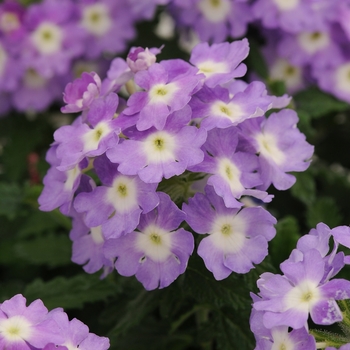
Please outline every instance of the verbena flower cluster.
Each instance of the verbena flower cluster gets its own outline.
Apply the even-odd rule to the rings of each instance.
[[[126,60],[117,57],[112,63],[106,78],[102,79],[95,73],[83,73],[80,78],[68,84],[64,93],[65,105],[61,112],[81,112],[73,124],[61,127],[54,134],[54,142],[46,155],[51,167],[43,180],[44,188],[39,200],[41,210],[48,211],[59,208],[62,213],[73,218],[73,228],[69,236],[73,242],[73,261],[84,266],[85,271],[93,273],[103,268],[105,276],[115,268],[123,276],[135,276],[148,290],[166,287],[184,272],[195,245],[193,233],[203,235],[196,250],[217,280],[224,279],[233,272],[246,273],[268,255],[268,243],[274,236],[276,219],[261,205],[251,207],[245,204],[250,197],[262,204],[270,202],[273,196],[266,192],[271,184],[279,190],[286,190],[294,184],[296,178],[288,172],[306,170],[314,150],[297,127],[298,117],[293,109],[281,109],[266,117],[264,113],[286,107],[291,99],[287,96],[277,97],[268,95],[264,84],[258,81],[247,83],[240,79],[246,72],[246,66],[242,62],[249,53],[248,41],[244,39],[230,43],[213,44],[201,43],[193,49],[189,62],[179,59],[155,61],[160,49],[132,48]]]
[[[6,0],[0,4],[0,114],[5,112],[12,107],[20,111],[30,110],[39,111],[46,109],[53,101],[61,101],[61,94],[66,84],[83,71],[89,70],[103,70],[107,60],[103,59],[102,54],[114,55],[119,54],[126,50],[128,42],[136,36],[135,23],[153,17],[156,6],[165,0],[152,0],[139,2],[134,0],[77,0],[46,0],[23,7],[18,1]]]
[[[316,344],[314,337],[309,332],[308,321],[310,317],[314,324],[325,326],[343,321],[343,315],[336,301],[350,298],[350,281],[335,277],[345,265],[350,263],[350,256],[345,256],[343,252],[338,250],[340,245],[350,248],[350,226],[341,226],[331,229],[323,223],[319,223],[316,228],[300,238],[297,243],[297,247],[292,252],[289,258],[280,265],[283,275],[268,273],[263,273],[257,283],[260,291],[258,295],[251,294],[254,302],[250,322],[251,327],[257,342],[256,349],[285,349],[310,350],[318,348],[334,349],[326,340],[321,344]],[[343,345],[342,349],[348,349],[347,340],[340,341],[338,346]]]
[[[135,26],[137,22],[154,19],[158,5],[163,5],[163,11],[159,18],[159,24],[156,32],[160,35],[168,37],[172,35],[175,28],[180,37],[180,42],[183,48],[193,47],[194,43],[203,42],[218,43],[230,38],[236,39],[246,35],[249,25],[257,28],[263,40],[267,42],[265,51],[269,69],[269,80],[284,80],[287,90],[291,93],[311,84],[315,83],[322,89],[333,94],[342,100],[350,101],[350,54],[349,50],[350,36],[350,6],[348,0],[253,0],[147,0],[142,1],[130,0],[78,0],[47,0],[24,7],[14,0],[7,0],[0,5],[0,116],[12,108],[22,111],[43,111],[54,101],[60,101],[62,89],[82,71],[99,71],[103,74],[107,63],[100,54],[116,55],[126,51],[127,43],[136,37]]]
[[[35,349],[40,350],[68,350],[72,349],[89,350],[93,349],[98,350],[106,350],[110,348],[109,339],[105,337],[101,337],[89,332],[89,328],[83,323],[75,318],[70,320],[65,312],[60,308],[58,308],[48,311],[40,299],[35,300],[28,306],[26,306],[26,299],[20,294],[18,294],[0,304],[0,349],[6,349],[29,350]]]

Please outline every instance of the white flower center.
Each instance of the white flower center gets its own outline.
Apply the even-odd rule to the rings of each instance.
[[[209,237],[214,245],[218,248],[224,252],[224,254],[231,253],[236,253],[240,251],[244,245],[246,237],[245,236],[245,231],[246,227],[245,222],[236,216],[218,216],[214,221]]]
[[[228,73],[230,70],[227,64],[224,62],[204,61],[197,65],[197,69],[198,68],[200,73],[202,73],[208,78],[215,74]]]
[[[296,66],[291,65],[288,61],[282,58],[278,58],[273,64],[270,71],[270,76],[272,80],[279,80],[284,81],[288,89],[292,89],[298,87],[302,82],[302,72],[300,68]]]
[[[96,226],[98,227],[93,227],[90,229],[90,233],[93,240],[96,245],[101,244],[105,241],[104,240],[102,233],[101,226]]]
[[[224,158],[218,160],[217,172],[229,185],[231,190],[234,195],[238,195],[242,193],[243,192],[245,188],[244,187],[241,183],[240,178],[241,172],[234,163],[233,163],[228,159]]]
[[[285,311],[292,308],[301,311],[305,312],[309,312],[311,308],[315,303],[319,301],[321,297],[318,288],[318,284],[313,281],[309,280],[305,280],[294,287],[285,295],[284,299]]]
[[[108,202],[112,204],[118,213],[125,213],[137,207],[138,207],[137,194],[137,187],[134,178],[128,177],[123,175],[119,175],[121,176],[116,177],[113,182],[112,187],[108,189],[107,194],[107,198]]]
[[[231,6],[229,1],[227,0],[201,0],[198,5],[199,9],[207,20],[210,22],[216,23],[221,22],[227,17],[230,12]]]
[[[317,32],[303,32],[298,35],[297,39],[300,45],[304,50],[310,54],[313,54],[327,47],[330,43],[330,38],[328,34],[329,33],[315,31]]]
[[[176,157],[174,152],[176,148],[176,141],[175,137],[165,131],[158,131],[149,135],[144,141],[144,151],[146,154],[149,163],[161,163],[169,161],[174,161]]]
[[[81,25],[89,32],[96,36],[102,36],[108,32],[112,26],[113,22],[109,14],[109,8],[104,4],[100,3],[97,3],[84,7],[82,15]]]
[[[83,148],[84,152],[88,152],[93,150],[97,150],[99,146],[100,141],[112,131],[112,130],[107,123],[102,121],[96,125],[94,129],[92,129],[86,133],[82,136],[82,140],[84,144]]]
[[[233,123],[234,122],[238,120],[244,115],[244,113],[241,108],[241,107],[236,104],[231,102],[227,104],[221,101],[216,101],[212,104],[211,109],[211,113],[217,116],[230,119]]]
[[[81,173],[79,166],[80,165],[76,165],[74,168],[67,171],[66,170],[67,178],[64,184],[64,190],[68,191],[72,191],[74,184],[76,180]]]
[[[57,25],[53,23],[47,22],[42,22],[35,30],[31,35],[31,39],[33,44],[40,54],[47,55],[53,54],[61,50],[62,45],[63,37],[62,29]]]
[[[33,89],[39,89],[45,86],[47,82],[47,79],[42,76],[35,70],[31,68],[30,68],[26,70],[26,71],[23,78],[24,84],[27,87]]]
[[[19,342],[19,341],[23,342],[30,339],[32,332],[31,328],[31,324],[25,317],[18,315],[0,321],[0,335],[8,342]]]
[[[174,96],[174,93],[179,89],[176,83],[171,83],[167,84],[157,84],[152,87],[149,91],[150,104],[151,103],[156,103],[161,102],[165,103],[169,105]]]
[[[291,10],[295,8],[299,5],[300,1],[301,0],[273,0],[273,1],[277,6],[280,11],[286,11]]]
[[[0,76],[1,78],[4,72],[5,68],[8,58],[8,56],[5,50],[1,44],[0,45]]]
[[[0,29],[5,32],[10,32],[15,30],[19,28],[20,26],[20,22],[18,17],[16,13],[10,12],[5,12],[1,15],[0,20]]]
[[[337,67],[335,74],[336,87],[337,89],[350,94],[350,62],[344,64]]]
[[[275,328],[271,329],[271,332],[273,340],[273,344],[271,348],[271,350],[294,350],[295,348],[294,343],[290,338],[288,333],[288,329],[287,327],[282,330],[279,328]]]
[[[147,227],[144,231],[138,235],[136,242],[136,248],[144,252],[145,256],[156,262],[164,262],[172,254],[171,249],[171,239],[172,233],[164,230],[157,226],[152,224]]]
[[[285,155],[279,148],[277,144],[277,140],[275,136],[271,134],[267,133],[260,133],[254,136],[258,144],[258,152],[264,157],[274,162],[278,165],[280,165],[284,163],[285,159]]]

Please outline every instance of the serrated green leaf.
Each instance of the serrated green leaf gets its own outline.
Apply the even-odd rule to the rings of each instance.
[[[269,244],[269,249],[271,257],[277,267],[283,260],[287,259],[293,249],[295,249],[297,242],[300,237],[299,229],[297,220],[291,216],[287,216],[282,219],[278,220],[276,227],[277,232],[275,237]]]
[[[342,218],[336,203],[334,199],[330,197],[320,197],[322,198],[317,198],[316,202],[311,206],[307,208],[307,223],[310,228],[316,227],[318,223],[322,222],[326,224],[331,228],[336,226],[341,223]]]
[[[22,194],[21,189],[18,185],[14,183],[10,184],[11,183],[0,182],[0,215],[6,215],[11,220],[15,218],[23,197]]]
[[[119,288],[109,279],[100,280],[97,274],[93,275],[86,274],[82,274],[69,278],[61,277],[57,277],[47,282],[40,279],[37,279],[26,287],[23,294],[27,299],[30,302],[36,299],[41,299],[49,310],[58,307],[62,307],[65,309],[78,308],[82,308],[85,303],[107,300],[105,299],[120,292]]]
[[[294,95],[294,100],[296,104],[297,110],[302,110],[309,114],[313,118],[317,118],[332,112],[336,112],[343,111],[349,109],[349,104],[343,101],[338,100],[334,97],[327,93],[320,91],[317,87],[312,87],[305,90],[299,92]]]
[[[48,235],[37,237],[30,240],[22,241],[15,244],[14,249],[15,255],[31,264],[40,265],[46,265],[50,267],[64,266],[65,265],[70,264],[71,254],[71,248],[72,244],[67,235],[62,234],[60,235],[48,234]]]

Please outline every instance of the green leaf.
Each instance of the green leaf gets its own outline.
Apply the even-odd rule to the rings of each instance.
[[[300,237],[298,223],[296,219],[292,216],[287,216],[282,219],[278,220],[276,227],[277,232],[275,237],[269,244],[271,257],[277,267],[283,260],[287,259],[293,249],[295,249],[297,241]]]
[[[230,350],[235,349],[246,350],[250,350],[254,348],[254,339],[253,334],[250,330],[249,321],[249,317],[247,312],[243,313],[231,308],[222,308],[219,313],[213,313],[213,326],[215,327],[217,336],[216,335],[217,350]]]
[[[259,47],[258,43],[254,40],[250,38],[249,43],[250,49],[249,54],[246,60],[248,66],[253,70],[262,78],[267,81],[268,75],[268,67]]]
[[[14,219],[16,216],[22,200],[22,195],[21,188],[16,183],[10,184],[11,183],[0,182],[0,215],[6,215],[10,219]]]
[[[50,309],[58,307],[62,307],[65,309],[78,308],[82,308],[85,303],[107,300],[105,299],[120,292],[117,286],[109,279],[100,280],[97,274],[91,275],[85,273],[69,278],[61,277],[57,277],[47,282],[40,279],[37,279],[26,287],[23,294],[27,298],[28,302],[34,301],[38,298],[42,300],[47,308]]]
[[[326,224],[331,228],[337,226],[341,223],[342,218],[338,208],[334,199],[330,197],[322,197],[317,199],[313,206],[308,207],[307,212],[307,223],[310,228],[316,227],[318,223],[322,222]]]
[[[60,235],[48,234],[48,235],[37,237],[30,240],[22,241],[14,245],[14,252],[18,258],[20,258],[31,264],[38,265],[46,265],[50,267],[64,266],[65,265],[70,264],[71,254],[71,248],[72,244],[67,235],[62,234]]]
[[[312,87],[305,90],[299,92],[294,95],[294,100],[296,104],[297,110],[302,110],[309,114],[313,118],[317,118],[332,112],[336,112],[343,111],[349,109],[349,104],[343,101],[338,100],[334,97],[328,94],[321,91],[317,87]]]
[[[307,206],[311,205],[315,202],[316,194],[316,189],[315,180],[311,173],[307,171],[299,173],[293,173],[294,176],[296,176],[297,180],[293,187],[291,188],[291,192],[293,196],[300,200],[302,202]]]

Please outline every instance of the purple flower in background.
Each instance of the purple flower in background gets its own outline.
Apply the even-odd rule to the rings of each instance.
[[[25,8],[19,3],[15,1],[9,0],[4,0],[0,5],[0,35],[6,43],[10,44],[8,48],[10,52],[15,52],[21,47],[20,44],[26,34],[26,30],[24,26],[23,22],[25,15]]]
[[[170,6],[170,12],[180,28],[187,30],[193,29],[202,42],[213,42],[217,43],[225,40],[230,36],[235,38],[243,36],[246,33],[247,25],[253,18],[250,8],[246,1],[224,0],[210,1],[212,0],[195,0],[191,1],[174,1]]]
[[[318,84],[321,89],[334,95],[338,98],[348,102],[350,102],[350,78],[349,80],[350,72],[350,57],[344,58],[343,56],[341,59],[335,60],[331,66],[325,67],[322,69],[318,69],[318,67],[315,67],[312,72],[313,75],[316,79]]]
[[[41,300],[35,300],[28,306],[26,306],[26,300],[20,293],[0,304],[0,349],[11,349],[30,350],[34,348],[43,348],[47,343],[52,342],[59,343],[62,339],[56,324],[49,316],[48,311]]]
[[[73,20],[75,6],[71,0],[46,0],[41,3],[33,4],[28,8],[25,20],[29,33],[24,44],[24,48],[21,57],[22,63],[26,68],[31,67],[38,71],[43,76],[50,78],[56,74],[65,74],[69,71],[72,60],[82,54],[84,48],[81,40],[83,33]]]
[[[90,107],[93,101],[100,96],[101,80],[97,73],[93,72],[87,73],[88,72],[83,72],[80,78],[77,79],[70,83],[68,83],[63,94],[63,100],[67,105],[61,108],[61,113],[73,113],[86,110]]]
[[[127,42],[135,37],[135,31],[134,26],[135,18],[127,1],[101,0],[103,1],[89,0],[79,0],[80,26],[86,33],[86,40],[84,41],[85,51],[85,56],[89,58],[96,58],[104,52],[114,54],[123,52],[126,48]]]
[[[262,262],[268,253],[267,248],[267,242],[271,240],[275,235],[276,231],[273,225],[276,224],[276,219],[264,209],[260,207],[243,208],[241,211],[239,208],[227,208],[224,203],[223,199],[217,195],[211,187],[207,185],[206,190],[206,195],[198,193],[192,198],[190,198],[188,204],[183,203],[183,209],[187,216],[186,221],[197,234],[210,234],[200,242],[198,249],[198,253],[203,259],[207,268],[214,274],[215,279],[221,280],[227,277],[233,272],[242,273],[246,273],[254,267],[253,263],[257,264]]]
[[[322,2],[325,4],[317,4],[317,1],[311,0],[257,0],[252,6],[251,10],[256,18],[261,20],[264,27],[269,28],[280,28],[288,32],[295,33],[304,30],[319,30],[323,28],[324,18],[332,5],[331,2]]]
[[[296,127],[298,120],[296,112],[290,109],[286,109],[276,113],[271,114],[268,118],[262,117],[250,119],[245,121],[238,126],[244,135],[249,138],[254,148],[259,154],[261,169],[261,173],[263,184],[257,187],[258,189],[265,190],[269,187],[271,183],[279,190],[285,190],[291,187],[296,181],[295,177],[287,172],[296,171],[303,171],[307,169],[310,163],[310,159],[314,151],[314,147],[307,143],[304,135]]]
[[[149,129],[153,126],[159,130],[163,129],[168,116],[173,112],[182,109],[189,102],[194,91],[198,84],[200,79],[194,70],[188,65],[188,71],[183,74],[173,74],[176,67],[172,67],[173,71],[169,72],[165,62],[165,66],[160,63],[153,63],[148,70],[138,71],[135,75],[135,83],[147,91],[139,91],[131,95],[127,103],[128,107],[122,112],[127,115],[131,115],[138,114],[138,119],[136,125],[137,129],[141,131]],[[182,69],[182,62],[177,63],[174,59],[173,65],[178,66]]]
[[[199,69],[199,73],[205,74],[205,83],[208,87],[212,88],[219,84],[222,84],[227,82],[234,78],[240,77],[245,75],[247,68],[245,64],[241,63],[248,55],[249,51],[249,46],[247,38],[242,40],[238,40],[231,43],[226,42],[209,46],[208,43],[200,43],[192,50],[190,62]]]
[[[145,132],[134,130],[125,135],[130,135],[130,139],[124,141],[112,149],[107,151],[107,157],[114,163],[119,163],[118,169],[122,174],[129,175],[138,175],[144,182],[151,183],[159,183],[163,177],[169,178],[175,175],[180,175],[189,167],[199,163],[203,160],[204,154],[200,148],[206,140],[206,133],[204,129],[199,129],[193,126],[186,125],[190,118],[190,107],[185,107],[184,109],[173,113],[169,116],[163,130],[150,129]]]
[[[68,77],[56,76],[49,78],[42,76],[35,68],[28,68],[23,73],[16,89],[12,93],[11,97],[13,106],[20,111],[36,111],[36,112],[45,110],[54,101],[59,101],[62,95],[62,91],[67,81]]]
[[[137,230],[117,239],[107,241],[105,245],[105,255],[111,258],[117,258],[115,265],[118,272],[124,276],[130,276],[134,275],[143,285],[148,290],[159,288],[164,288],[171,284],[177,277],[185,271],[189,257],[193,251],[194,245],[194,240],[192,234],[182,228],[178,229],[179,225],[185,218],[185,213],[178,209],[167,194],[160,192],[158,194],[160,201],[158,206],[152,211],[147,214],[141,214],[140,223]]]

